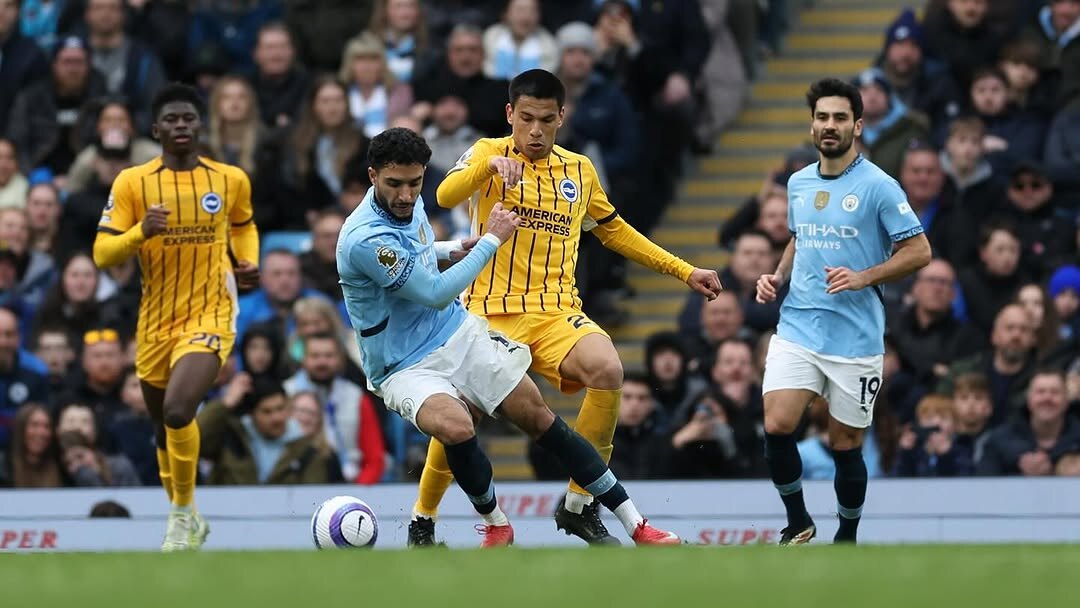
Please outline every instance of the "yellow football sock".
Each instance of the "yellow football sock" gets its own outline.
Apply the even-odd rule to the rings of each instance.
[[[173,505],[179,507],[187,507],[192,504],[195,485],[200,444],[200,437],[198,424],[194,420],[186,426],[178,429],[166,427],[166,440],[173,490]]]
[[[418,499],[414,507],[414,515],[426,517],[434,519],[437,515],[440,502],[453,481],[453,477],[448,464],[444,446],[433,437],[429,443],[426,460],[419,484]]]
[[[621,389],[611,390],[606,390],[587,388],[585,397],[575,424],[575,430],[596,448],[605,463],[609,462],[613,447],[612,442],[615,429],[617,424],[619,407],[621,399]],[[572,480],[569,485],[569,491],[582,495],[589,495],[586,491]]]
[[[159,469],[159,475],[162,485],[165,490],[171,504],[174,495],[171,472],[168,453],[161,448],[157,448],[156,452]]]

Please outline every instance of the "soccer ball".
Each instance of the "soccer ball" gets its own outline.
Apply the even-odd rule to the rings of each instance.
[[[337,496],[324,501],[316,510],[311,521],[312,540],[318,549],[372,547],[376,544],[378,532],[378,522],[373,510],[362,500],[349,496]]]

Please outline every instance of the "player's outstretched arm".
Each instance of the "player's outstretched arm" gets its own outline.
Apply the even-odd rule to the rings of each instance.
[[[842,267],[826,267],[827,293],[834,294],[848,290],[852,291],[896,280],[907,276],[928,264],[932,256],[931,246],[925,234],[921,233],[896,243],[896,249],[890,258],[884,262],[861,271],[856,271]]]

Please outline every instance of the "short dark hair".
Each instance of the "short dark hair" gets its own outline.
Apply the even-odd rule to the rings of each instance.
[[[157,92],[152,101],[151,106],[154,120],[157,120],[163,107],[169,103],[180,102],[191,103],[201,117],[205,112],[204,103],[202,98],[196,89],[188,85],[178,82],[174,82],[166,85]]]
[[[266,374],[259,374],[253,379],[249,402],[250,408],[253,409],[263,400],[269,397],[280,395],[287,397],[287,393],[281,383],[275,378]]]
[[[1067,382],[1066,374],[1063,370],[1057,367],[1046,365],[1040,365],[1033,373],[1031,377],[1032,382],[1036,377],[1045,376],[1051,376],[1060,379],[1063,384]]]
[[[408,129],[400,127],[385,130],[374,137],[369,144],[368,153],[368,164],[377,171],[392,164],[399,165],[410,165],[417,164],[426,166],[430,160],[432,152],[425,140],[419,135]]]
[[[110,500],[106,500],[96,503],[92,507],[88,517],[95,518],[130,518],[132,513],[123,505],[117,502]]]
[[[555,99],[560,110],[565,104],[565,88],[560,79],[550,72],[542,69],[531,69],[520,74],[511,81],[509,88],[509,98],[511,106],[516,105],[516,101],[523,96],[527,96],[539,99]]]
[[[1020,235],[1015,225],[1006,219],[998,217],[992,219],[981,226],[978,235],[978,248],[982,248],[988,245],[994,233],[1000,231],[1007,233],[1019,242],[1021,240]]]
[[[626,371],[624,374],[624,378],[623,383],[635,383],[643,385],[650,388],[651,393],[651,386],[648,375],[643,372],[633,371]]]
[[[812,117],[816,109],[816,104],[823,97],[843,97],[849,100],[854,120],[861,120],[863,113],[863,105],[860,90],[851,83],[835,78],[825,78],[812,84],[805,95]]]

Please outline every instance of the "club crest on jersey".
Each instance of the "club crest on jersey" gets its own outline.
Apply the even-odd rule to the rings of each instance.
[[[376,255],[378,263],[388,269],[392,269],[398,262],[398,257],[395,251],[386,246],[381,246],[376,249]]]
[[[566,201],[570,203],[574,203],[577,202],[579,193],[577,185],[570,179],[563,179],[559,184],[559,192]]]
[[[221,197],[215,192],[210,192],[201,196],[200,204],[203,210],[210,214],[216,214],[222,209],[223,205]]]
[[[845,211],[850,212],[854,212],[858,208],[859,204],[859,200],[857,196],[853,194],[849,194],[842,199],[842,207]]]
[[[826,208],[829,202],[830,198],[830,193],[827,191],[817,191],[814,201],[814,206],[816,210],[820,211]]]

